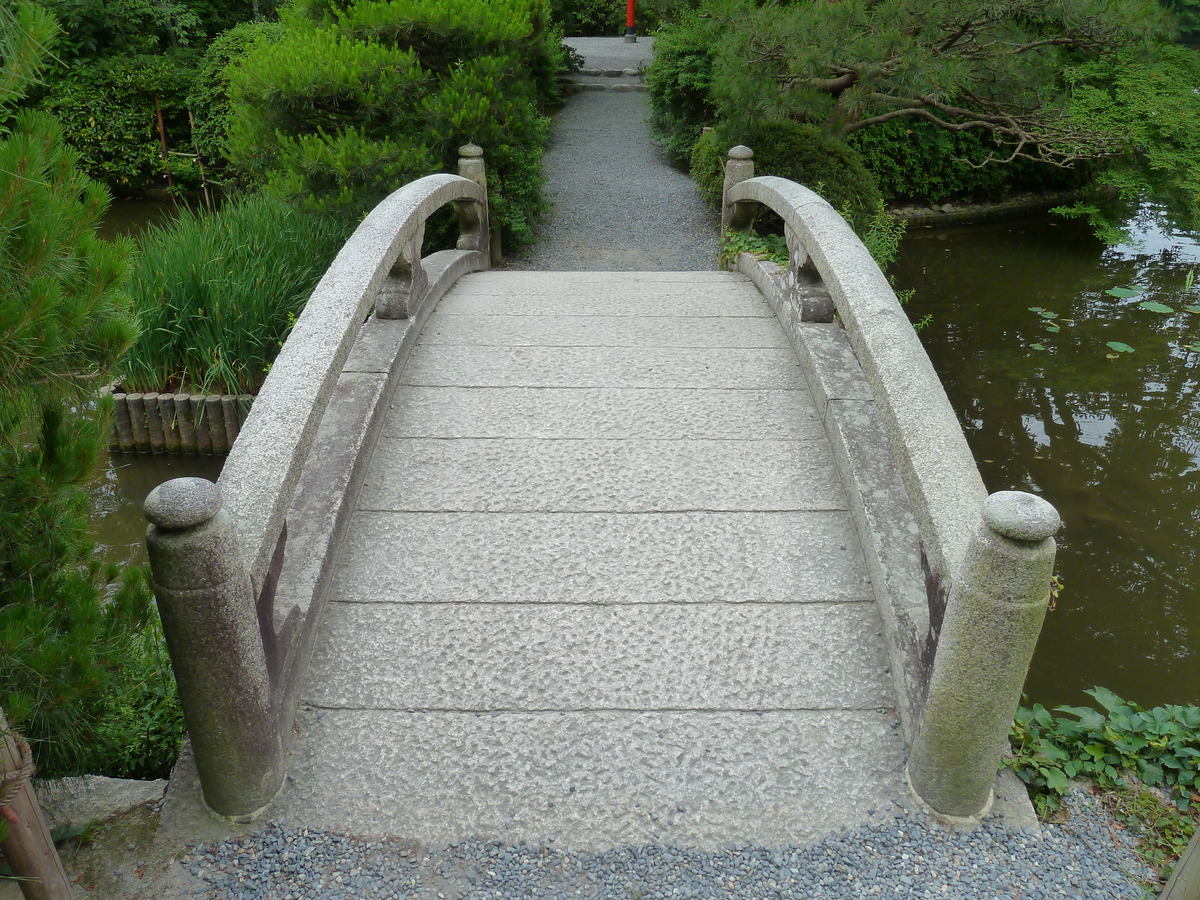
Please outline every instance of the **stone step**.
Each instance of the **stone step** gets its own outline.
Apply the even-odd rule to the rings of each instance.
[[[306,710],[301,711],[289,769],[294,778],[272,813],[293,823],[363,834],[388,834],[441,846],[473,836],[506,841],[527,840],[591,850],[660,841],[715,851],[728,843],[799,844],[862,822],[890,820],[892,799],[905,797],[902,741],[892,713],[880,711],[497,713]]]
[[[614,439],[682,439],[743,440],[756,433],[782,440],[807,441],[824,439],[824,430],[809,392],[800,390],[715,390],[628,388],[457,387],[409,385],[394,398],[384,434],[394,438],[525,438],[548,439],[587,438]]]
[[[688,440],[648,441],[383,438],[379,440],[364,485],[359,510],[518,512],[564,512],[767,511],[847,509],[847,501],[827,443],[774,440],[738,441]]]
[[[664,388],[723,389],[734,385],[739,388],[801,390],[807,387],[792,349],[738,348],[535,347],[444,346],[431,353],[415,350],[401,378],[404,385],[483,387]]]
[[[786,337],[775,320],[756,316],[697,317],[662,316],[649,319],[595,314],[576,316],[511,316],[499,311],[495,314],[464,314],[440,310],[431,315],[421,334],[420,343],[426,346],[464,345],[469,346],[585,346],[679,348],[758,348],[791,349]]]
[[[703,710],[708,711],[887,709],[892,705],[879,617],[873,603],[734,604],[730,603],[605,605],[500,603],[468,604],[341,603],[330,604],[314,654],[305,702],[318,707],[406,710],[493,711]]]
[[[405,513],[361,511],[351,520],[332,597],[363,602],[463,603],[482,602],[644,603],[858,601],[872,596],[850,514],[845,511],[771,513],[725,513],[703,512],[635,514],[599,513]]]

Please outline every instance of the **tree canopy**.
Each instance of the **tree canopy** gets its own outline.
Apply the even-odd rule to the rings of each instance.
[[[972,135],[982,150],[963,162],[978,167],[1023,162],[1104,174],[1103,181],[1129,195],[1148,192],[1193,228],[1200,220],[1200,155],[1195,140],[1200,131],[1200,65],[1195,52],[1175,44],[1177,17],[1157,0],[792,0],[702,0],[698,13],[715,39],[711,52],[711,104],[725,134],[753,133],[756,123],[784,117],[815,125],[841,139],[889,124]]]

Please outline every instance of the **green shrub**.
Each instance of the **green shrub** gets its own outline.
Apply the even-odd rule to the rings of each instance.
[[[127,644],[128,659],[112,677],[96,704],[99,724],[81,768],[88,773],[117,778],[151,779],[168,777],[176,760],[186,729],[158,615],[152,611],[147,627]]]
[[[682,15],[678,24],[663,27],[656,37],[654,60],[647,73],[646,83],[651,107],[650,128],[653,138],[673,165],[686,165],[703,128],[715,121],[716,111],[712,91],[714,49],[719,39],[719,27],[716,21],[689,12]]]
[[[194,53],[181,51],[168,54],[117,56],[75,69],[51,84],[42,106],[60,120],[68,144],[80,154],[80,164],[89,176],[102,181],[121,194],[136,194],[151,186],[163,186],[168,165],[174,177],[188,183],[194,176],[194,163],[175,157],[164,163],[157,123],[156,100],[163,117],[169,149],[193,152],[185,99],[193,81],[197,59]]]
[[[469,0],[362,0],[343,9],[313,0],[284,12],[284,35],[276,42],[254,42],[230,72],[231,116],[229,158],[249,177],[275,195],[349,220],[360,216],[385,195],[415,177],[455,168],[458,146],[471,142],[484,147],[494,221],[506,231],[507,245],[518,246],[531,240],[530,224],[544,211],[539,156],[548,136],[548,121],[539,109],[556,97],[558,72],[566,61],[545,0],[499,0],[485,5]]]
[[[1052,190],[1078,185],[1084,178],[1082,170],[1066,170],[1022,160],[1007,164],[981,164],[989,152],[996,153],[998,148],[985,136],[975,131],[949,131],[924,122],[897,120],[855,132],[848,137],[847,143],[861,154],[865,165],[876,177],[881,192],[887,200],[922,200],[934,203],[950,198],[994,199],[1014,190]]]
[[[277,200],[260,196],[231,202],[212,216],[185,211],[167,226],[154,226],[145,234],[131,289],[142,334],[121,362],[118,376],[127,390],[170,390],[179,388],[228,393],[255,393],[308,297],[347,236],[347,228],[335,220],[304,213]]]
[[[1010,736],[1013,754],[1008,763],[1029,787],[1036,807],[1042,812],[1058,808],[1072,778],[1091,778],[1104,788],[1125,785],[1126,773],[1134,773],[1145,785],[1167,789],[1180,809],[1188,810],[1200,776],[1200,707],[1165,705],[1147,711],[1101,687],[1086,692],[1104,709],[1104,713],[1088,707],[1056,707],[1057,717],[1037,703],[1031,708],[1019,708]]]
[[[626,0],[551,0],[551,13],[553,21],[560,25],[568,36],[611,36],[622,35],[626,32],[627,8]],[[638,0],[636,7],[635,30],[640,35],[653,34],[666,22],[670,21],[691,4],[674,0]]]
[[[225,161],[225,146],[228,140],[230,112],[228,68],[239,59],[255,41],[277,40],[283,31],[278,23],[258,22],[245,22],[223,33],[210,44],[196,69],[194,81],[187,98],[187,105],[194,115],[195,123],[193,138],[196,149],[210,168],[222,166]]]
[[[855,231],[864,235],[883,203],[874,178],[851,147],[817,127],[786,120],[775,120],[759,124],[750,140],[740,141],[729,137],[719,128],[702,136],[693,149],[691,172],[704,198],[715,205],[720,205],[723,182],[723,169],[728,147],[738,143],[746,143],[754,152],[755,174],[778,176],[798,182],[819,194],[845,217]],[[759,227],[768,231],[779,230],[770,224],[773,215],[760,217]]]

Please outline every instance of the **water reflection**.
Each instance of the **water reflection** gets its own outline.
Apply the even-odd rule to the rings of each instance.
[[[146,495],[161,482],[177,477],[198,476],[216,480],[224,460],[224,456],[161,456],[157,455],[112,453],[88,489],[91,500],[89,522],[97,551],[105,561],[142,565],[146,563],[145,539],[146,521],[141,513]]]
[[[1200,409],[1197,393],[1200,329],[1200,315],[1182,309],[1200,303],[1200,284],[1185,292],[1186,272],[1200,262],[1200,245],[1148,225],[1131,244],[1105,249],[1081,228],[1040,218],[952,229],[914,229],[906,239],[897,273],[898,285],[917,289],[912,318],[934,315],[922,338],[945,384],[990,490],[1013,488],[1039,492],[1056,505],[1064,517],[1058,568],[1066,588],[1047,622],[1027,687],[1032,699],[1051,704],[1084,702],[1083,689],[1100,683],[1145,705],[1200,701],[1200,620],[1196,590],[1200,536]],[[1105,292],[1118,286],[1142,289],[1135,297],[1115,297]],[[1174,313],[1153,312],[1139,305],[1146,301],[1172,306]],[[1117,352],[1108,342],[1128,345],[1134,352]]]

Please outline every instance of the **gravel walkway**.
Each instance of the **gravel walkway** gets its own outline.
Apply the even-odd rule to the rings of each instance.
[[[553,209],[530,256],[510,258],[510,268],[552,271],[585,270],[607,271],[666,270],[715,270],[718,238],[717,213],[702,201],[689,176],[670,167],[651,143],[646,123],[650,108],[644,92],[589,91],[572,96],[554,119],[551,144],[543,158]],[[619,39],[577,39],[573,42],[591,65],[601,68],[630,68],[645,60],[651,41],[644,38],[627,45]]]
[[[460,900],[536,898],[594,898],[598,900],[670,900],[684,898],[791,898],[798,900],[857,900],[861,898],[952,898],[958,900],[1056,900],[1061,897],[1094,900],[1133,900],[1144,896],[1140,882],[1151,874],[1132,853],[1128,841],[1089,793],[1077,792],[1071,797],[1072,815],[1063,825],[1043,826],[1041,834],[1010,831],[992,822],[971,833],[956,833],[937,826],[918,814],[898,812],[891,825],[872,824],[805,847],[731,846],[716,854],[665,846],[625,847],[599,853],[471,840],[446,848],[428,848],[398,841],[373,841],[347,835],[291,829],[274,822],[255,835],[197,848],[182,863],[209,886],[208,896],[217,900],[376,900],[391,898],[440,898]]]

